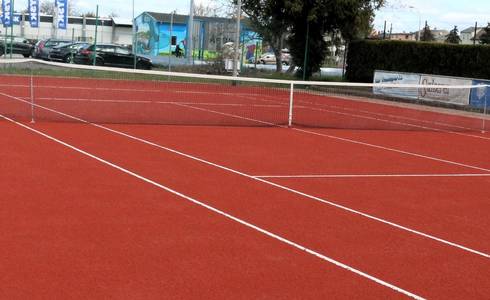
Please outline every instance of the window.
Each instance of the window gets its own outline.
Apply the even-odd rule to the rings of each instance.
[[[115,52],[118,54],[127,55],[131,54],[131,53],[128,48],[118,47],[115,50]]]

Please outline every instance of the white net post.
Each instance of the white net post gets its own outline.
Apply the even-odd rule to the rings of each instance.
[[[34,97],[34,85],[33,70],[33,66],[31,66],[30,69],[30,92],[31,110],[31,123],[35,123],[35,116],[34,112],[35,108]]]
[[[489,97],[487,96],[485,96],[484,101],[483,119],[482,122],[482,133],[486,133],[486,126],[487,122],[486,121],[488,109],[488,102],[490,99],[486,99]],[[485,88],[485,95],[489,95],[488,94],[490,88],[490,85],[487,85]]]
[[[288,126],[291,127],[292,127],[293,121],[293,114],[294,96],[294,83],[291,83],[290,86],[290,96],[289,111]]]

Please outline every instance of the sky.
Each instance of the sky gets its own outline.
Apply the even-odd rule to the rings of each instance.
[[[417,31],[419,27],[419,20],[422,27],[427,19],[430,28],[445,29],[450,30],[456,25],[460,31],[474,25],[476,21],[484,26],[490,21],[490,0],[469,0],[465,1],[457,0],[387,0],[388,2],[386,6],[376,13],[374,25],[376,30],[382,31],[386,20],[388,30],[392,25],[394,32],[408,32]],[[78,12],[95,12],[96,5],[99,4],[101,15],[108,15],[115,12],[119,17],[130,19],[132,15],[132,0],[68,0],[76,3]],[[175,10],[181,14],[188,14],[190,0],[134,0],[135,6],[135,14],[138,15],[144,11],[169,12]],[[16,10],[22,10],[22,7],[27,7],[27,0],[15,0],[15,6]],[[195,0],[196,3],[205,3],[210,2],[210,0]]]

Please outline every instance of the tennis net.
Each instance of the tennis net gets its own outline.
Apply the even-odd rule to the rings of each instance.
[[[484,85],[476,86],[443,86],[335,83],[331,82],[305,82],[177,73],[109,68],[55,63],[25,59],[21,60],[0,60],[0,114],[20,121],[73,122],[134,124],[233,126],[299,126],[344,129],[393,130],[478,131],[489,131],[490,124],[487,109],[488,98],[476,107],[469,102],[471,93],[490,94],[490,87]],[[433,100],[424,96],[428,91],[436,95]]]

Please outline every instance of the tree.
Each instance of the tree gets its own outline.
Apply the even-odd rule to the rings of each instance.
[[[40,13],[53,16],[55,13],[55,5],[54,1],[44,1],[40,3]]]
[[[252,29],[258,33],[262,38],[264,42],[270,46],[276,58],[276,72],[282,72],[282,54],[281,52],[286,33],[287,34],[290,23],[288,16],[291,13],[288,13],[290,1],[286,0],[242,0],[242,8],[244,12],[250,19]]]
[[[479,43],[482,44],[490,44],[490,23],[488,23],[488,25],[483,29],[483,33],[481,35],[479,39]]]
[[[422,41],[428,42],[435,41],[435,38],[428,25],[426,21],[423,31],[422,29],[422,31],[420,39]]]
[[[292,65],[301,66],[298,74],[302,76],[304,71],[306,79],[310,77],[312,73],[318,71],[328,52],[328,47],[324,37],[339,31],[343,38],[347,40],[365,36],[371,32],[371,26],[375,10],[382,6],[385,0],[260,0],[243,0],[243,9],[250,18],[253,28],[262,36],[264,41],[270,45],[276,56],[277,70],[281,70],[281,45],[286,37],[292,56]],[[303,69],[306,53],[307,67]]]
[[[233,9],[234,9],[232,1],[218,0],[210,0],[204,3],[203,2],[199,3],[194,6],[194,16],[213,17],[228,17],[233,15]]]
[[[40,3],[40,13],[53,16],[55,15],[55,9],[56,9],[54,0],[45,0]],[[76,7],[77,5],[77,1],[75,0],[71,0],[69,1],[68,2],[68,14],[71,16],[78,15]]]
[[[92,18],[96,18],[96,13],[92,11],[91,12],[87,12],[80,15],[83,17]]]
[[[366,37],[370,33],[375,10],[380,8],[384,4],[384,0],[329,0],[289,0],[290,5],[289,16],[291,23],[291,33],[288,39],[293,59],[293,63],[300,67],[297,75],[309,79],[313,73],[319,70],[328,52],[327,44],[325,40],[325,35],[339,31],[345,41],[349,41],[353,39]]]
[[[456,44],[460,44],[462,41],[459,35],[459,33],[456,25],[453,30],[452,29],[447,37],[445,42],[447,43]]]

